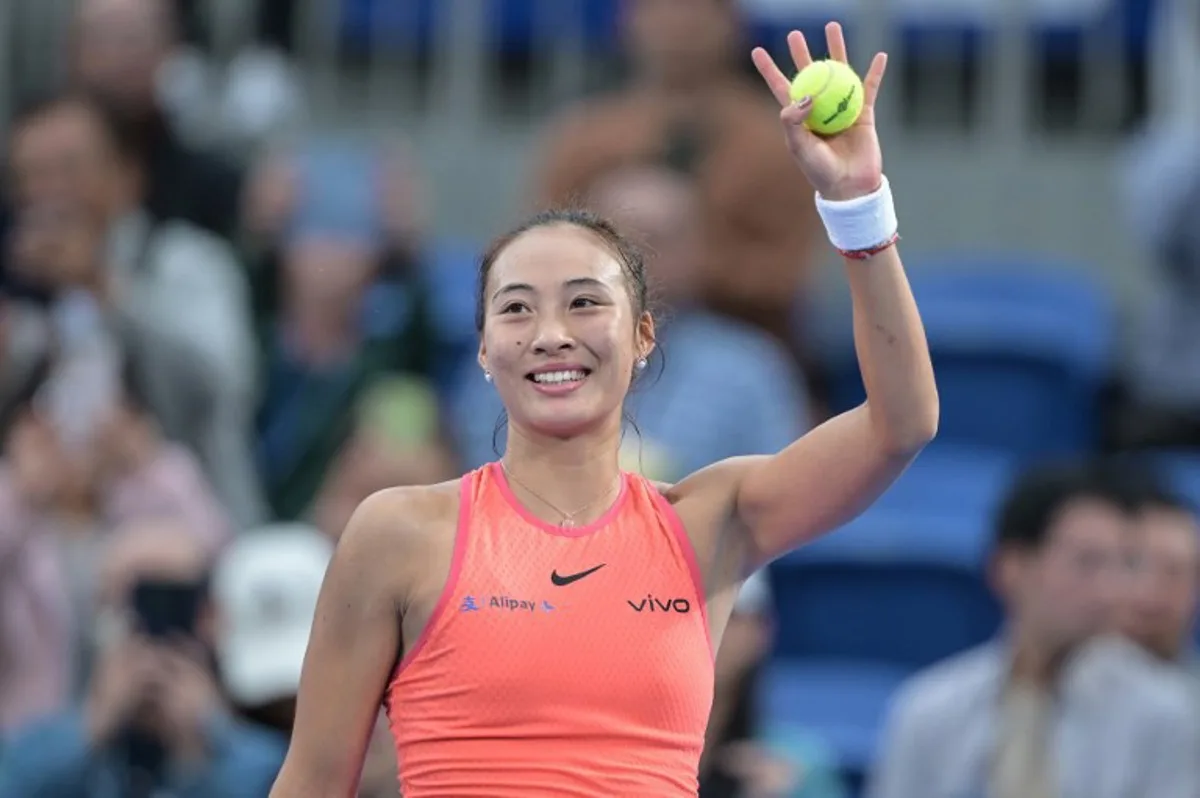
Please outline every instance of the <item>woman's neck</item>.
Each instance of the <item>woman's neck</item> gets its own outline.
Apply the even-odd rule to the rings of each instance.
[[[560,523],[565,515],[572,514],[570,520],[578,526],[597,520],[609,509],[619,490],[619,450],[621,427],[618,418],[614,424],[607,424],[593,432],[566,439],[541,435],[521,428],[517,425],[510,426],[502,464],[510,479],[510,488],[530,510],[552,523]]]

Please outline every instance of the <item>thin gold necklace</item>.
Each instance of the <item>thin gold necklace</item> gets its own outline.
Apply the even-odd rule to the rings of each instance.
[[[607,498],[613,493],[614,488],[619,486],[620,478],[619,474],[615,484],[610,486],[601,494],[573,512],[568,513],[562,510],[513,474],[502,459],[499,464],[506,477],[521,487],[535,498],[563,517],[556,525],[563,528],[571,528],[577,526],[575,518],[581,514]]]

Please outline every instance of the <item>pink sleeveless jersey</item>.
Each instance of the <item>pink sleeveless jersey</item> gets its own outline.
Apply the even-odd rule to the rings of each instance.
[[[695,796],[697,772],[713,690],[713,656],[699,571],[691,545],[670,503],[644,478],[624,473],[619,497],[603,518],[585,527],[562,529],[539,521],[516,500],[499,465],[493,463],[463,477],[461,507],[450,577],[424,632],[409,648],[388,688],[387,704],[405,798],[535,798],[539,796]]]

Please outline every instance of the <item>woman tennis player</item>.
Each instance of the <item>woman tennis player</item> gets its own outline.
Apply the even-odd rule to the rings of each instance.
[[[533,798],[537,796],[693,796],[713,687],[713,658],[741,581],[755,568],[854,517],[893,481],[936,432],[939,404],[922,326],[896,249],[897,225],[871,109],[884,76],[886,56],[877,54],[865,78],[865,109],[855,127],[830,140],[819,139],[802,126],[810,103],[789,101],[789,81],[764,51],[756,48],[752,59],[781,105],[787,145],[812,186],[832,244],[844,254],[852,298],[857,351],[868,397],[866,403],[823,424],[775,455],[724,460],[671,485],[654,484],[618,468],[623,400],[655,344],[641,258],[608,224],[583,213],[546,213],[494,243],[480,267],[478,363],[505,403],[510,423],[504,458],[448,484],[385,490],[364,501],[350,522],[325,579],[304,668],[291,747],[271,795],[275,798],[345,798],[352,795],[381,699],[389,714],[405,798]],[[797,69],[811,62],[803,35],[793,31],[787,40]],[[826,31],[831,58],[847,59],[841,28],[831,23]]]

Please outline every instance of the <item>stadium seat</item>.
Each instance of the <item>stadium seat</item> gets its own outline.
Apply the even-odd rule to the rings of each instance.
[[[504,54],[529,54],[540,48],[545,42],[552,42],[564,36],[581,36],[586,49],[608,51],[616,48],[620,0],[552,0],[488,0],[489,28],[494,46]]]
[[[389,48],[400,45],[427,52],[433,43],[434,30],[447,3],[433,0],[341,0],[340,32],[344,42],[368,52],[379,46]]]
[[[766,729],[795,729],[814,735],[831,748],[842,771],[855,783],[862,780],[879,747],[879,739],[890,699],[907,675],[906,671],[876,664],[848,661],[799,662],[776,661],[766,666],[759,684],[758,701],[761,725]]]
[[[424,264],[426,281],[430,289],[433,321],[447,356],[444,363],[439,364],[438,383],[443,387],[457,384],[460,371],[474,363],[478,340],[475,322],[478,265],[481,249],[472,242],[453,238],[442,238],[430,245]]]
[[[772,563],[769,570],[777,620],[774,656],[790,660],[829,658],[874,662],[914,671],[987,639],[998,627],[1001,613],[982,576],[987,543],[984,518],[934,516],[871,510],[849,525]]]
[[[1148,454],[1147,456],[1151,463],[1162,473],[1173,489],[1179,493],[1195,506],[1200,508],[1200,450],[1168,450]]]
[[[1126,49],[1137,56],[1147,49],[1150,19],[1155,0],[1030,0],[1031,28],[1043,52],[1053,58],[1069,58],[1081,55],[1084,31],[1116,27],[1123,32]],[[910,52],[921,53],[932,37],[957,39],[963,52],[973,52],[998,26],[1003,0],[902,0],[895,5],[903,41]],[[853,23],[863,4],[838,0],[814,0],[802,4],[775,0],[743,0],[747,30],[754,44],[762,44],[778,54],[786,55],[786,48],[779,44],[791,29],[801,29],[811,40],[823,41],[821,26],[830,19]]]
[[[944,264],[917,264],[910,274],[934,358],[941,401],[939,442],[991,447],[1025,459],[1090,451],[1099,442],[1100,402],[1114,352],[1115,316],[1109,296],[1080,269],[1013,259],[967,257]],[[834,404],[841,409],[862,402],[864,391],[848,340],[832,369]]]
[[[931,447],[921,454],[909,468],[880,498],[873,506],[873,511],[881,511],[977,519],[990,517],[1015,477],[1018,467],[1016,460],[1008,454],[990,449],[948,444],[941,447]]]

